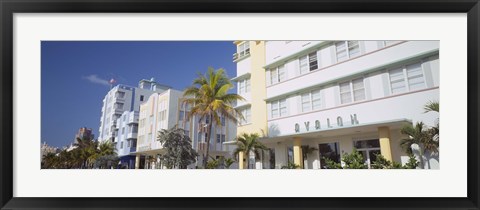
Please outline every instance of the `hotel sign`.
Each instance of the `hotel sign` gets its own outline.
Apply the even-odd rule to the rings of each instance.
[[[311,129],[320,130],[322,129],[322,126],[320,120],[315,120],[312,124],[311,121],[307,121],[303,122],[303,125],[305,129],[307,132],[311,130]],[[329,117],[326,120],[326,128],[343,127],[344,125],[344,121],[342,117],[340,116],[339,115],[336,119],[336,123],[334,124],[333,125]],[[356,114],[350,114],[350,125],[358,125],[359,123],[358,119]],[[300,132],[301,126],[299,123],[295,123],[295,131],[296,133]]]

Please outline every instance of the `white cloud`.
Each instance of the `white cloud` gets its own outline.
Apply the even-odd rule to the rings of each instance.
[[[109,81],[107,80],[102,79],[97,76],[98,75],[93,74],[91,75],[82,77],[84,78],[82,79],[85,79],[92,83],[108,86],[110,86]]]

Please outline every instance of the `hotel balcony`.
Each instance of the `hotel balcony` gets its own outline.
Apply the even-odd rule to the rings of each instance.
[[[131,125],[129,124],[138,124],[139,120],[139,118],[138,113],[131,112],[129,115],[129,119],[127,123],[127,124]]]
[[[250,56],[250,51],[248,50],[244,52],[243,52],[239,54],[240,53],[234,53],[232,57],[233,61],[233,62],[237,62],[245,58]]]
[[[125,138],[130,139],[137,139],[138,133],[136,132],[128,132],[127,135],[127,137]]]

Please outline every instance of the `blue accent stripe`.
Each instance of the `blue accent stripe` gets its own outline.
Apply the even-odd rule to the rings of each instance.
[[[136,88],[133,88],[132,93],[131,106],[130,111],[133,111],[134,109],[135,94]]]

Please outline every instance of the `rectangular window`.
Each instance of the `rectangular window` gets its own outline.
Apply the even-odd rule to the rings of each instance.
[[[224,143],[226,139],[226,135],[224,134],[222,134],[221,137],[221,142]]]
[[[300,74],[304,74],[310,71],[313,71],[318,69],[318,65],[317,52],[311,52],[313,53],[309,53],[309,54],[299,58],[300,66]]]
[[[343,82],[345,83],[340,83],[340,94],[341,104],[350,103],[352,101],[350,89],[350,82]]]
[[[274,102],[272,102],[271,105],[271,112],[272,118],[277,118],[279,115],[279,108],[278,101]]]
[[[251,86],[250,79],[246,79],[245,82],[245,93],[246,93],[250,92]]]
[[[242,56],[246,56],[250,54],[249,41],[245,41],[245,42],[239,45],[238,46],[237,52],[239,56],[239,58],[244,57]]]
[[[305,93],[301,95],[302,111],[302,112],[306,112],[314,110],[317,110],[321,108],[320,90],[313,90],[313,91]]]
[[[121,134],[125,134],[125,127],[123,127],[122,130]]]
[[[120,149],[123,149],[123,140],[120,144]]]
[[[365,99],[365,91],[363,78],[359,78],[351,81],[346,82],[342,83],[339,84],[340,92],[340,96],[341,104],[349,103],[353,101],[360,101]]]
[[[238,89],[239,94],[243,94],[245,91],[245,80],[241,80],[238,82],[238,86],[239,90]]]
[[[125,92],[120,92],[120,91],[116,93],[116,98],[120,98],[121,99],[125,97]]]
[[[140,101],[144,101],[144,96],[142,95],[140,95]]]
[[[216,134],[217,139],[217,143],[221,143],[221,135],[220,134]]]
[[[207,135],[209,134],[205,133],[204,136],[204,142],[207,142],[208,136]]]
[[[282,117],[287,115],[287,106],[286,99],[282,99],[280,100],[271,102],[271,114],[272,118]]]
[[[247,107],[247,108],[240,110],[241,114],[242,114],[244,119],[240,120],[240,125],[244,125],[250,123],[251,121],[251,107]]]
[[[364,83],[363,78],[359,78],[359,79],[352,80],[353,94],[354,101],[358,101],[366,99],[365,98],[365,94]]]
[[[405,80],[403,69],[395,69],[389,71],[390,82],[391,90],[392,94],[401,93],[406,91]]]
[[[355,57],[359,56],[361,53],[360,48],[359,41],[343,41],[335,43],[336,52],[337,62],[339,62]]]
[[[319,144],[319,148],[320,162],[321,166],[319,166],[323,169],[326,168],[326,159],[329,159],[335,162],[336,163],[340,163],[341,159],[340,161],[339,143],[335,142],[336,143],[329,143]]]
[[[426,88],[425,80],[422,67],[422,63],[421,62],[407,65],[397,69],[393,69],[389,71],[389,75],[391,92],[393,94],[401,93]]]
[[[197,136],[197,140],[198,142],[202,142],[202,136],[203,136],[201,132],[198,132]]]
[[[320,90],[315,90],[311,92],[312,100],[312,108],[313,110],[317,110],[321,108],[321,99]]]
[[[283,65],[269,70],[270,76],[270,84],[275,84],[286,80],[286,75],[285,66]]]
[[[308,54],[309,58],[309,67],[310,71],[312,71],[318,69],[317,55],[316,52],[315,52]]]
[[[375,139],[371,140],[367,140],[355,141],[353,142],[354,146],[361,155],[362,155],[365,162],[368,166],[368,168],[370,168],[372,163],[375,161],[378,154],[381,154],[380,149],[380,144],[378,139]]]
[[[129,149],[132,145],[132,141],[134,140],[130,140],[129,139],[128,144]]]
[[[308,56],[304,56],[299,59],[300,63],[300,74],[304,74],[308,72],[309,67],[308,66]]]
[[[302,112],[306,112],[311,111],[311,104],[310,97],[310,93],[305,93],[301,95],[302,105]]]
[[[222,116],[221,119],[221,125],[224,126],[225,126],[225,117]]]
[[[115,105],[114,109],[123,109],[124,105],[123,103],[115,103]]]

